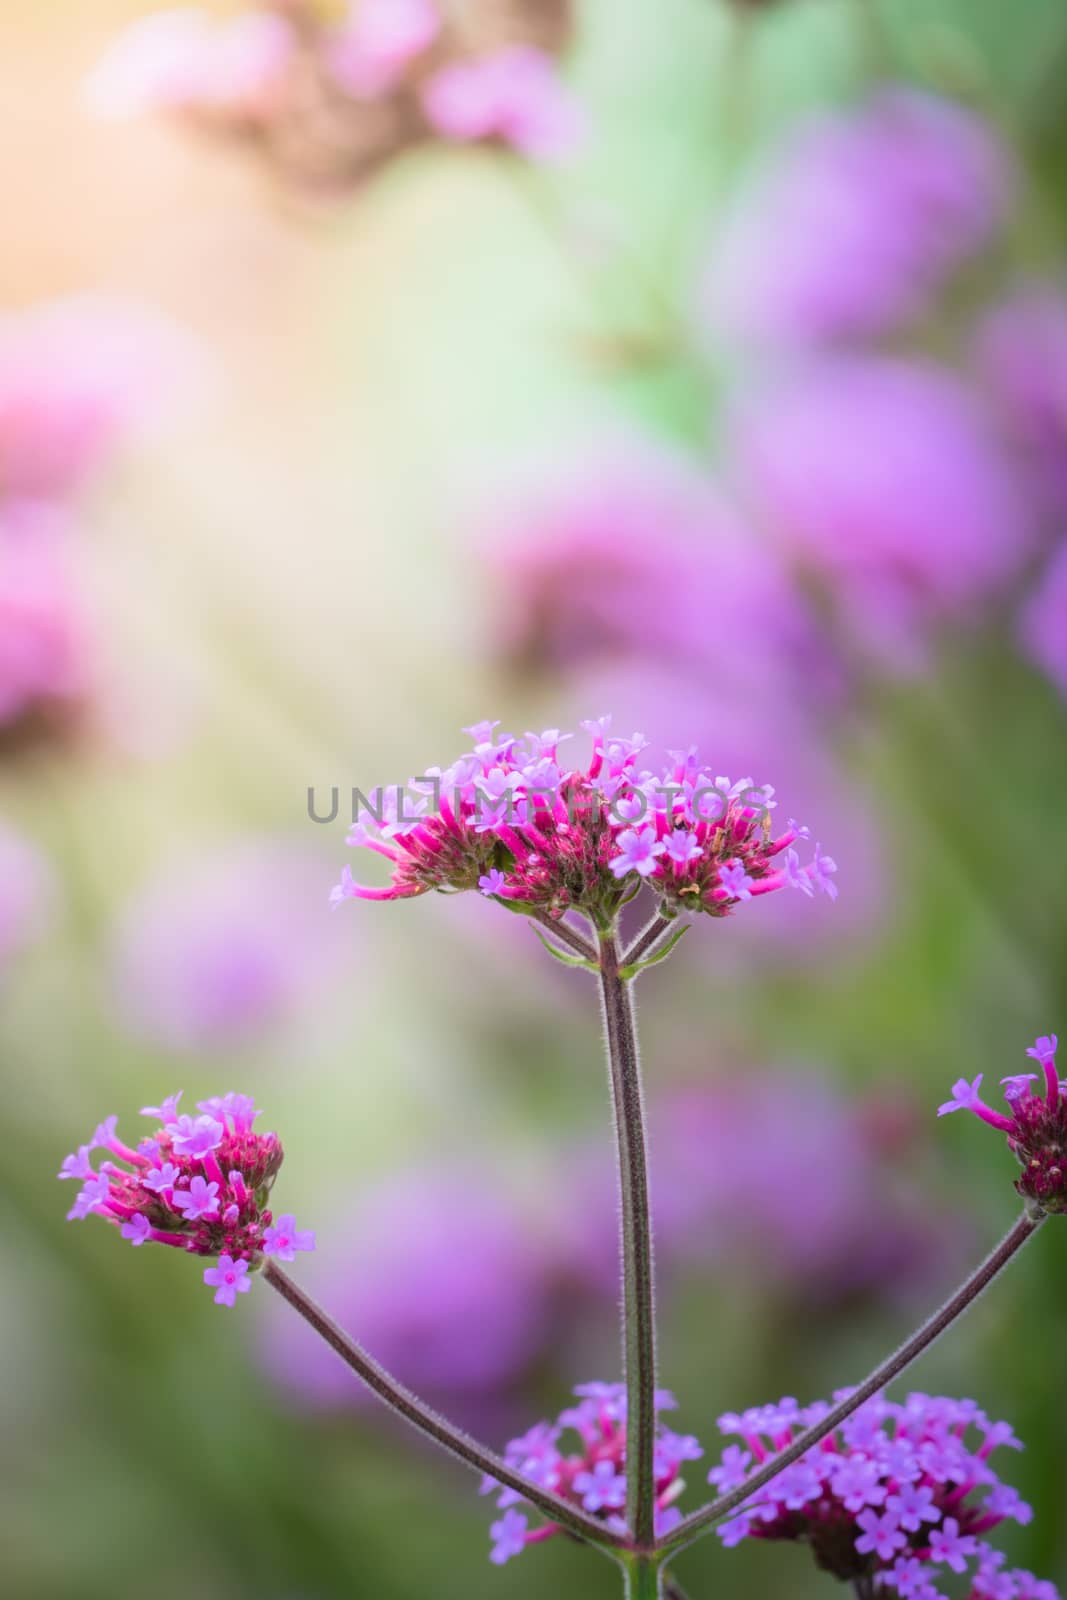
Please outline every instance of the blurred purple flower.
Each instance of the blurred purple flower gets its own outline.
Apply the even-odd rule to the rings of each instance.
[[[0,731],[40,713],[47,715],[71,709],[88,691],[90,676],[89,645],[82,601],[71,575],[68,546],[69,531],[64,518],[41,505],[11,503],[0,507]]]
[[[914,1175],[924,1138],[919,1121],[888,1115],[876,1098],[851,1101],[826,1076],[795,1069],[763,1069],[672,1092],[650,1106],[653,1198],[657,1225],[657,1248],[667,1283],[679,1270],[744,1273],[766,1294],[787,1299],[798,1294],[811,1314],[859,1298],[881,1301],[922,1292],[966,1242],[966,1230],[958,1216],[932,1226]],[[597,1158],[588,1170],[584,1205],[589,1273],[599,1272],[607,1292],[606,1247],[615,1226],[614,1174]],[[876,1195],[877,1224],[871,1221]]]
[[[20,950],[38,936],[47,920],[55,889],[52,874],[45,860],[30,842],[0,819],[0,978],[4,975],[7,965]]]
[[[1067,699],[1067,542],[1055,553],[1040,586],[1024,608],[1020,625],[1020,636],[1026,654],[1043,669]]]
[[[371,98],[390,91],[396,86],[411,62],[429,48],[441,31],[441,17],[432,0],[359,0],[349,10],[347,21],[333,34],[327,53],[330,69],[339,86],[358,98]]]
[[[119,442],[158,418],[163,404],[197,383],[199,360],[192,341],[158,314],[131,303],[90,295],[41,304],[0,318],[0,495],[7,501],[63,500],[80,490]]]
[[[661,668],[671,663],[740,686],[749,697],[760,684],[778,688],[787,678],[795,691],[798,670],[814,686],[826,676],[827,658],[819,651],[810,617],[775,556],[743,529],[704,470],[681,455],[639,439],[588,444],[579,458],[522,474],[480,512],[480,550],[495,586],[489,602],[495,651],[521,668],[568,671],[613,658],[650,658]]]
[[[1010,161],[991,127],[960,105],[908,87],[885,86],[866,103],[842,114],[822,116],[792,136],[788,154],[742,202],[722,239],[717,239],[702,296],[702,317],[715,340],[742,336],[799,342],[867,335],[892,329],[920,313],[931,294],[959,265],[988,242],[1005,215],[1011,184]]]
[[[337,919],[322,915],[324,872],[317,855],[303,848],[270,840],[248,840],[163,870],[128,907],[117,934],[114,967],[121,1016],[134,1031],[176,1051],[234,1047],[262,1039],[270,1030],[309,1012],[314,1002],[344,969],[349,944]],[[281,914],[263,915],[265,885]]]
[[[980,326],[977,338],[978,368],[1001,407],[1011,433],[1022,448],[1034,475],[1036,486],[1051,515],[1061,516],[1067,509],[1067,292],[1059,285],[1034,283],[1021,286],[989,313]]]
[[[423,106],[429,123],[443,138],[465,143],[497,140],[536,160],[559,161],[572,155],[582,139],[582,121],[578,107],[566,88],[550,55],[532,48],[517,47],[474,60],[460,61],[444,67],[431,78],[423,92]]]
[[[755,514],[793,555],[833,587],[852,638],[898,668],[911,668],[921,656],[925,626],[943,618],[969,618],[1017,566],[1026,550],[1024,510],[1017,480],[977,399],[955,375],[930,363],[898,359],[841,357],[803,367],[739,408],[732,442],[743,489]]]
[[[308,1267],[302,1278],[349,1330],[406,1383],[470,1421],[520,1379],[544,1346],[549,1313],[548,1260],[537,1236],[499,1179],[484,1173],[422,1170],[390,1178],[363,1196],[347,1237],[338,1237]],[[300,1399],[316,1407],[364,1404],[367,1395],[307,1327],[283,1312],[269,1321],[264,1352],[269,1369]]]

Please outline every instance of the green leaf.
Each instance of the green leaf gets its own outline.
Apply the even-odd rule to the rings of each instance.
[[[633,979],[648,968],[653,966],[662,961],[670,954],[691,927],[693,923],[686,922],[677,928],[660,950],[640,961],[620,969],[620,976],[627,980]]]
[[[562,950],[552,944],[538,929],[534,928],[535,934],[547,952],[563,965],[573,968],[583,969],[595,973],[599,970],[595,964],[581,957]]]

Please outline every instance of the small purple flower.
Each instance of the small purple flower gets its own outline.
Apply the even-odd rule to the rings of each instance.
[[[174,1187],[180,1175],[179,1168],[170,1162],[165,1162],[161,1167],[151,1169],[140,1178],[143,1186],[157,1194]]]
[[[816,843],[814,858],[807,871],[816,887],[833,901],[837,899],[839,891],[831,876],[837,872],[837,865],[833,858],[821,853],[821,845]]]
[[[188,1114],[183,1114],[175,1119],[172,1136],[174,1153],[181,1156],[200,1158],[218,1148],[226,1134],[224,1124],[207,1115],[194,1118]]]
[[[883,1561],[893,1560],[896,1552],[904,1547],[908,1542],[905,1534],[901,1531],[898,1517],[890,1510],[881,1515],[872,1509],[860,1513],[857,1518],[857,1526],[864,1531],[856,1541],[856,1550],[860,1553],[874,1553]]]
[[[130,1241],[135,1248],[149,1241],[151,1233],[151,1227],[146,1217],[140,1213],[135,1213],[127,1223],[123,1224],[120,1230],[121,1236]]]
[[[937,1113],[939,1117],[961,1109],[974,1111],[981,1105],[980,1090],[984,1075],[980,1074],[972,1082],[964,1079],[957,1080],[952,1089],[952,1099],[942,1104]]]
[[[68,1216],[68,1220],[80,1220],[92,1213],[100,1211],[108,1204],[111,1196],[110,1180],[107,1174],[102,1173],[88,1180],[81,1189]]]
[[[657,840],[655,829],[651,826],[638,829],[627,829],[618,835],[616,842],[620,852],[610,863],[612,873],[617,878],[622,878],[633,870],[644,878],[655,872],[657,859],[667,850],[665,844]]]
[[[789,848],[785,856],[784,873],[789,886],[802,892],[809,897],[813,897],[814,889],[809,871],[801,866],[799,855],[795,849]]]
[[[957,1574],[965,1572],[968,1560],[977,1553],[977,1541],[973,1535],[961,1535],[957,1518],[947,1517],[941,1528],[932,1529],[928,1537],[932,1560],[946,1564]]]
[[[702,856],[702,847],[693,833],[683,829],[675,829],[665,837],[666,852],[670,859],[681,867]]]
[[[65,1157],[57,1176],[61,1179],[77,1179],[83,1181],[92,1178],[95,1174],[90,1159],[90,1146],[84,1144],[76,1152]]]
[[[751,888],[752,880],[746,872],[742,862],[735,860],[724,863],[719,870],[719,882],[731,897],[741,900],[751,900]]]
[[[175,1123],[178,1119],[177,1107],[183,1095],[183,1091],[179,1091],[174,1094],[166,1097],[160,1106],[154,1107],[143,1107],[140,1114],[147,1117],[151,1117],[167,1125]]]
[[[480,877],[478,881],[478,886],[482,894],[488,897],[496,896],[504,894],[506,889],[506,878],[503,872],[494,868]]]
[[[311,1230],[297,1230],[294,1217],[291,1213],[279,1217],[273,1225],[265,1230],[263,1249],[264,1255],[272,1255],[284,1262],[292,1262],[297,1251],[313,1251],[315,1247],[315,1233]]]
[[[626,1485],[625,1478],[610,1460],[604,1460],[595,1464],[591,1469],[577,1475],[574,1480],[574,1490],[582,1499],[583,1506],[592,1513],[607,1509],[618,1509],[626,1504]]]
[[[503,1565],[510,1559],[522,1553],[525,1546],[528,1523],[527,1517],[514,1510],[508,1510],[501,1519],[492,1525],[491,1532],[493,1543],[490,1559],[495,1565]]]
[[[751,1468],[753,1460],[751,1453],[736,1445],[731,1445],[723,1453],[720,1465],[708,1473],[709,1482],[722,1494],[728,1492],[741,1485]]]
[[[923,1522],[935,1523],[941,1519],[941,1512],[934,1503],[934,1493],[930,1487],[909,1483],[901,1485],[886,1501],[886,1510],[897,1517],[900,1528],[909,1533],[919,1532]]]
[[[188,1222],[217,1217],[219,1212],[219,1204],[218,1197],[220,1185],[217,1181],[207,1182],[199,1175],[192,1178],[188,1189],[175,1189],[173,1197],[174,1209],[182,1212]]]
[[[1030,1093],[1029,1085],[1036,1080],[1037,1074],[1017,1074],[1004,1077],[1000,1081],[1004,1088],[1005,1099],[1011,1104],[1027,1097]]]
[[[881,1484],[882,1469],[879,1463],[860,1456],[854,1456],[845,1460],[836,1470],[831,1479],[831,1490],[849,1512],[858,1513],[869,1507],[881,1506],[886,1500],[886,1490]]]
[[[205,1284],[216,1289],[215,1303],[229,1307],[234,1307],[237,1293],[246,1293],[251,1289],[248,1262],[244,1260],[235,1261],[227,1254],[219,1256],[217,1267],[204,1269],[203,1279]]]

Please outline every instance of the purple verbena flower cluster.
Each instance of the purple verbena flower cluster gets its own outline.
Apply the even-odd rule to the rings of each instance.
[[[968,1600],[1059,1600],[1054,1585],[1023,1571],[1005,1571],[1005,1558],[984,1537],[1007,1519],[1028,1524],[1033,1513],[1013,1487],[1000,1481],[989,1460],[998,1447],[1023,1448],[1007,1423],[991,1421],[973,1401],[913,1393],[900,1405],[877,1396],[860,1407],[847,1422],[752,1496],[739,1514],[718,1529],[725,1546],[735,1547],[747,1538],[807,1542],[818,1566],[842,1580],[865,1583],[876,1596],[894,1594],[902,1600],[944,1600],[940,1586],[945,1576],[968,1574]],[[789,1444],[799,1431],[820,1421],[829,1408],[823,1401],[803,1409],[793,1398],[719,1418],[719,1430],[742,1441],[728,1446],[708,1479],[722,1493],[736,1488],[761,1463]]]
[[[626,1386],[596,1382],[575,1387],[577,1404],[563,1411],[554,1423],[542,1422],[507,1445],[503,1456],[508,1464],[530,1479],[599,1518],[614,1531],[625,1533]],[[685,1489],[680,1470],[685,1462],[700,1459],[704,1452],[696,1439],[658,1426],[655,1459],[657,1537],[669,1533],[682,1518],[675,1503]],[[483,1482],[482,1493],[498,1492],[496,1504],[504,1516],[491,1527],[493,1547],[490,1559],[499,1566],[520,1553],[527,1544],[544,1541],[562,1530],[552,1522],[530,1530],[526,1514],[513,1508],[522,1501],[520,1495],[488,1478]],[[669,1391],[657,1391],[657,1412],[673,1410],[677,1404]],[[579,1447],[566,1454],[559,1446],[566,1435],[576,1436]]]
[[[276,1133],[255,1133],[253,1125],[259,1114],[251,1097],[232,1092],[197,1103],[198,1115],[178,1112],[181,1091],[141,1114],[160,1120],[159,1130],[132,1149],[117,1137],[115,1115],[98,1126],[90,1142],[64,1159],[58,1177],[83,1182],[67,1220],[98,1214],[113,1224],[135,1247],[152,1241],[218,1260],[216,1266],[205,1269],[203,1281],[216,1290],[215,1303],[233,1307],[237,1294],[247,1292],[263,1255],[291,1262],[297,1251],[314,1250],[315,1233],[298,1230],[291,1214],[276,1219],[266,1205],[284,1154]],[[97,1171],[90,1158],[96,1149],[108,1152]]]
[[[817,888],[836,899],[835,863],[816,846],[814,860],[803,867],[793,845],[809,832],[791,820],[783,834],[772,838],[773,788],[719,776],[698,763],[695,748],[672,753],[672,764],[660,773],[636,768],[645,739],[610,737],[610,717],[581,724],[593,736],[593,756],[585,768],[568,770],[559,763],[559,730],[515,738],[488,721],[467,729],[476,747],[453,764],[410,781],[418,800],[405,791],[374,791],[374,809],[363,805],[347,842],[380,853],[393,865],[392,883],[381,889],[357,884],[347,866],[332,896],[335,905],[350,897],[390,901],[436,890],[480,890],[520,911],[541,911],[556,919],[573,909],[607,920],[646,882],[669,917],[684,911],[726,916],[741,902],[787,886],[811,896]]]
[[[1057,1036],[1040,1036],[1026,1052],[1042,1071],[1007,1076],[1001,1080],[1010,1114],[994,1111],[980,1097],[983,1074],[970,1081],[961,1078],[954,1084],[952,1099],[940,1105],[939,1117],[964,1108],[1007,1135],[1009,1147],[1023,1169],[1015,1184],[1018,1193],[1045,1212],[1067,1213],[1067,1099],[1056,1069]],[[1036,1081],[1040,1086],[1036,1092],[1031,1086]]]

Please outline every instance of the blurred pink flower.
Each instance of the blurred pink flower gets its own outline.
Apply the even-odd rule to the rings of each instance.
[[[614,660],[650,660],[656,667],[709,673],[717,685],[743,686],[747,695],[807,675],[811,689],[823,681],[829,659],[819,648],[811,618],[775,554],[744,529],[702,467],[643,439],[585,446],[579,458],[550,464],[504,488],[477,513],[483,532],[478,550],[493,587],[488,602],[494,652],[521,668],[568,672]]]
[[[848,1099],[827,1075],[797,1067],[751,1069],[670,1092],[650,1102],[651,1175],[657,1249],[667,1283],[680,1272],[739,1273],[769,1297],[800,1297],[809,1313],[858,1297],[886,1303],[921,1292],[969,1243],[962,1214],[941,1213],[934,1224],[916,1176],[924,1139],[918,1122],[886,1143],[869,1101]],[[595,1157],[586,1171],[587,1190],[573,1208],[584,1219],[592,1272],[615,1228],[614,1174]]]
[[[428,83],[423,96],[424,111],[431,125],[443,138],[463,142],[499,140],[535,160],[554,161],[572,156],[582,137],[582,120],[577,106],[561,79],[551,56],[531,48],[514,48],[476,60],[457,62],[441,69]]]
[[[129,118],[154,110],[215,112],[253,123],[270,116],[284,87],[296,44],[292,27],[275,11],[255,10],[222,22],[204,10],[190,7],[163,11],[138,19],[117,36],[88,79],[84,90],[89,108],[99,116]]]
[[[159,314],[132,303],[88,295],[44,303],[0,317],[0,499],[62,499],[79,491],[119,442],[157,419],[168,403],[198,380],[200,361],[192,341]]]
[[[363,1197],[349,1228],[329,1246],[323,1233],[321,1255],[307,1266],[302,1278],[339,1321],[408,1385],[467,1419],[523,1377],[534,1357],[543,1352],[548,1316],[546,1261],[539,1240],[498,1174],[457,1169],[421,1170],[391,1177]],[[301,1400],[323,1408],[366,1403],[366,1394],[307,1327],[283,1311],[268,1323],[263,1353],[269,1369]]]
[[[1038,589],[1026,606],[1021,617],[1020,634],[1024,651],[1049,677],[1067,698],[1067,542],[1056,552]]]
[[[351,8],[348,20],[332,37],[327,52],[330,69],[339,86],[358,98],[371,98],[390,91],[398,84],[408,66],[434,42],[441,30],[441,18],[432,0],[358,0]]]
[[[909,87],[885,86],[866,103],[846,112],[822,117],[792,135],[789,151],[752,194],[744,197],[723,238],[716,241],[703,290],[701,314],[715,340],[743,336],[804,341],[872,334],[896,327],[921,311],[929,296],[952,271],[989,241],[1006,212],[1011,182],[1010,162],[993,129],[962,106]]]
[[[1002,408],[1010,431],[1025,453],[1040,492],[1053,515],[1060,516],[1067,507],[1067,291],[1055,285],[1036,283],[1019,288],[990,312],[980,326],[977,341],[979,369]]]
[[[741,488],[754,515],[787,551],[832,586],[854,638],[896,666],[912,666],[920,653],[925,625],[940,619],[969,619],[1017,567],[1026,549],[1025,516],[1018,481],[978,400],[959,378],[927,361],[839,356],[800,369],[740,406],[730,446]]]
[[[52,873],[42,855],[22,836],[0,819],[0,978],[13,957],[26,945],[38,936],[47,920],[55,889]]]
[[[41,506],[13,504],[0,506],[0,732],[27,717],[71,706],[86,693],[89,682],[89,647],[80,596],[68,570],[67,531],[56,515]]]
[[[351,947],[338,920],[323,913],[324,887],[330,877],[313,851],[279,841],[251,839],[164,868],[128,906],[117,933],[114,960],[115,983],[120,1014],[132,1031],[173,1050],[225,1049],[262,1041],[271,1031],[306,1015],[351,959]],[[280,914],[264,916],[263,895],[267,889]]]

